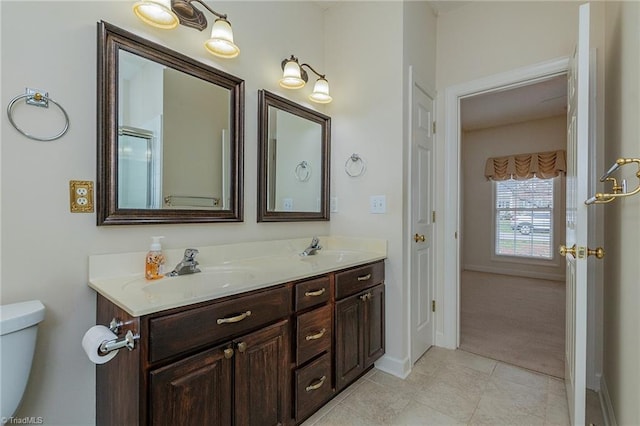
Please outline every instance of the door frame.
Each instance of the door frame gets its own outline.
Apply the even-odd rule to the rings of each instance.
[[[412,359],[412,347],[414,337],[412,319],[413,312],[412,299],[413,275],[412,236],[413,219],[412,180],[412,164],[411,160],[413,141],[413,114],[414,100],[413,91],[415,86],[428,95],[433,100],[433,119],[435,123],[437,115],[437,93],[434,88],[426,84],[417,77],[414,71],[414,67],[411,64],[408,68],[408,124],[407,128],[408,136],[408,144],[406,164],[407,164],[407,176],[408,182],[406,196],[407,201],[405,226],[403,226],[403,232],[405,236],[405,248],[407,263],[406,271],[409,278],[409,283],[407,292],[409,309],[407,309],[408,342],[408,348],[409,370],[417,360]],[[432,246],[431,251],[435,250],[435,244],[437,240],[437,226],[434,222],[432,225]],[[433,271],[431,276],[432,278],[432,298],[436,299],[436,281],[437,271]],[[432,320],[432,325],[433,345],[437,345],[436,330],[436,317],[434,313]],[[434,145],[433,152],[434,164],[437,154],[437,134],[434,134]],[[431,170],[433,185],[435,189],[436,171],[434,166]],[[435,208],[437,194],[433,194],[433,200],[432,205]],[[433,265],[438,265],[434,260]]]
[[[461,228],[461,196],[460,177],[461,171],[460,102],[463,98],[506,88],[516,88],[568,72],[570,57],[566,56],[448,87],[444,90],[444,143],[443,162],[445,169],[442,173],[444,197],[438,198],[444,201],[442,216],[443,220],[433,232],[439,232],[442,237],[439,243],[445,255],[440,259],[442,266],[435,283],[442,283],[436,291],[436,299],[440,291],[442,300],[437,302],[443,306],[442,316],[437,318],[442,321],[442,327],[438,327],[435,337],[436,345],[457,350],[460,340],[460,270],[461,260],[460,240],[457,234]],[[587,388],[599,390],[602,371],[602,354],[603,346],[602,325],[603,311],[601,297],[603,281],[603,271],[601,265],[591,262],[589,273],[595,275],[595,283],[589,287],[587,367]],[[591,140],[598,145],[592,148],[595,155],[592,159],[591,169],[597,174],[602,169],[603,155],[603,144],[598,142],[603,138],[602,105],[590,109],[596,135]],[[602,209],[593,209],[595,218],[589,231],[589,244],[603,241],[603,218]],[[599,73],[591,83],[593,96],[602,96],[600,84],[602,77]],[[595,67],[597,54],[594,49],[591,53],[592,66]]]

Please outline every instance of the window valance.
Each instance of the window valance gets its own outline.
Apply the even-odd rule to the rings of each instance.
[[[536,177],[540,179],[548,179],[556,177],[562,173],[566,173],[566,150],[558,150],[549,152],[523,154],[499,157],[488,158],[485,167],[485,175],[487,179],[492,180],[499,181],[511,179],[520,180],[524,180]]]

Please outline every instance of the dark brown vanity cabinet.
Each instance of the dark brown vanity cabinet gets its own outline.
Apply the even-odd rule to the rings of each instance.
[[[356,379],[378,359],[384,354],[384,334],[385,330],[384,321],[384,264],[380,262],[336,274],[335,331],[335,360],[336,390],[340,391]]]
[[[295,289],[295,305],[296,309],[295,320],[295,362],[292,373],[293,381],[293,416],[296,422],[301,421],[320,407],[333,396],[334,391],[332,383],[333,314],[331,282],[330,274],[319,278],[304,281],[296,284]]]
[[[112,317],[121,318],[130,327],[140,331],[141,338],[133,351],[122,351],[110,362],[97,367],[97,425],[175,425],[179,424],[208,425],[281,425],[290,423],[290,373],[292,294],[291,284],[190,307],[175,309],[138,318],[132,318],[101,296],[98,297],[98,322],[108,324]]]
[[[122,320],[124,331],[130,330],[141,335],[132,352],[122,348],[114,359],[96,367],[96,416],[98,425],[280,425],[299,424],[367,370],[384,352],[384,262],[374,263],[268,288],[133,318],[103,296],[98,295],[97,324],[110,324],[112,317]]]

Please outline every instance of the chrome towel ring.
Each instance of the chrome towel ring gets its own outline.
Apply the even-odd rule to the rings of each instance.
[[[306,160],[302,160],[296,167],[294,172],[297,180],[301,182],[305,182],[308,181],[311,175],[311,166]]]
[[[345,173],[351,177],[359,177],[365,172],[366,168],[366,164],[363,158],[358,155],[355,153],[348,157],[345,163]]]
[[[42,93],[31,89],[27,89],[25,94],[22,94],[15,97],[9,102],[7,109],[7,115],[11,124],[16,130],[29,139],[40,141],[53,141],[63,136],[67,131],[69,127],[69,118],[67,113],[61,105],[52,99],[48,97],[48,93]],[[50,102],[57,106],[63,113],[65,120],[64,128],[56,135],[49,137],[41,137],[30,134],[18,127],[13,118],[13,108],[16,102],[26,97],[26,103],[30,105],[46,108],[48,108],[49,101]]]

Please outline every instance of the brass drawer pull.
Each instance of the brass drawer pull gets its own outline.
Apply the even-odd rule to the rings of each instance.
[[[320,288],[322,289],[312,291],[308,291],[303,294],[308,297],[319,296],[325,293],[326,289],[324,288]]]
[[[243,320],[251,315],[251,311],[247,311],[237,316],[227,318],[217,319],[217,323],[218,325],[226,323],[235,323]]]
[[[327,329],[323,328],[318,333],[310,335],[308,335],[304,338],[308,341],[312,340],[316,340],[320,338],[325,334],[326,330]]]
[[[360,281],[366,281],[370,279],[371,277],[371,273],[367,274],[366,275],[357,277],[357,280]]]
[[[308,392],[319,389],[324,383],[326,379],[326,376],[322,376],[318,381],[317,383],[308,386],[304,389]]]

